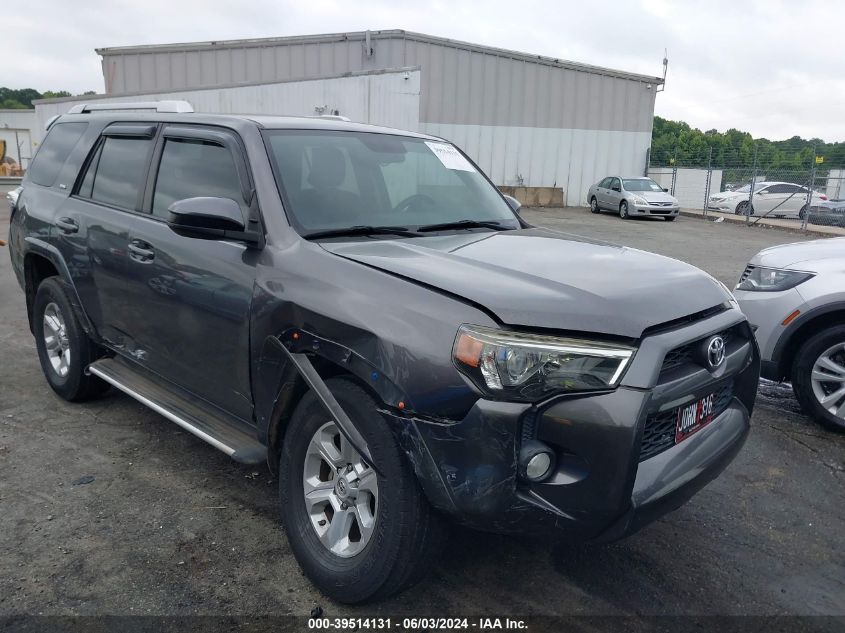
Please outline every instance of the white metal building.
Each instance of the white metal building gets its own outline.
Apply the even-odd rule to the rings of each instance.
[[[108,98],[185,98],[199,111],[293,114],[310,114],[334,110],[355,120],[417,130],[448,138],[463,148],[498,185],[561,188],[566,204],[584,204],[588,186],[609,173],[643,175],[650,143],[656,90],[663,81],[659,78],[472,44],[405,31],[394,30],[338,34],[96,49],[100,53]],[[80,99],[35,104],[39,113],[54,113],[84,100]]]

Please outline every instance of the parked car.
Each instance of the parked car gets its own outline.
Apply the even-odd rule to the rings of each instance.
[[[808,217],[808,222],[819,225],[838,226],[845,226],[845,200],[828,200],[821,201],[810,207]]]
[[[723,284],[690,265],[658,255],[532,227],[459,149],[437,137],[327,119],[191,114],[187,103],[108,105],[132,109],[89,113],[86,106],[55,121],[30,167],[12,215],[9,245],[44,375],[54,391],[66,400],[85,400],[113,385],[241,463],[265,462],[278,474],[281,512],[291,550],[309,578],[328,596],[348,604],[385,597],[415,582],[434,561],[446,517],[487,531],[550,534],[589,540],[620,539],[685,502],[729,464],[746,440],[758,382],[759,358],[748,322]],[[87,262],[68,272],[75,257]]]
[[[752,215],[803,219],[808,209],[807,201],[808,189],[800,185],[783,182],[757,182],[754,186],[754,194],[749,208],[749,194],[751,185],[746,185],[731,191],[724,191],[709,198],[707,206],[708,210],[727,212],[739,215]],[[827,200],[827,196],[813,191],[811,201],[811,205]]]
[[[763,376],[776,381],[791,380],[794,393],[805,411],[821,422],[833,428],[845,431],[845,238],[831,238],[770,247],[763,250],[753,257],[739,279],[734,294],[751,323],[761,350]]]
[[[619,214],[622,219],[639,216],[662,216],[668,221],[673,221],[679,213],[679,202],[654,180],[644,177],[626,178],[615,176],[609,176],[589,188],[587,199],[592,213],[599,213],[603,210],[609,210]]]

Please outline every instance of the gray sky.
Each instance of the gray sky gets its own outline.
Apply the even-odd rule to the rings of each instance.
[[[0,20],[0,37],[5,53],[0,61],[0,86],[43,90],[103,91],[103,79],[96,47],[278,36],[397,28],[658,76],[665,47],[669,53],[669,74],[665,91],[657,96],[656,115],[683,120],[702,129],[733,127],[775,140],[797,135],[833,141],[845,140],[845,79],[841,53],[836,50],[845,11],[842,1],[717,0],[545,1],[520,0],[477,2],[458,0],[251,0],[241,3],[230,0],[84,0],[80,4],[61,0],[33,0],[5,3]]]

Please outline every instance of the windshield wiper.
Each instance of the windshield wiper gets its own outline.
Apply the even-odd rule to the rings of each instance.
[[[395,235],[412,237],[419,236],[417,232],[411,230],[406,227],[396,226],[379,226],[357,225],[356,226],[316,231],[302,235],[306,239],[312,239],[334,237],[378,235]]]
[[[449,222],[425,225],[418,227],[418,232],[428,232],[452,229],[487,228],[498,230],[509,230],[509,227],[503,226],[499,221],[488,221],[463,219],[458,221]]]

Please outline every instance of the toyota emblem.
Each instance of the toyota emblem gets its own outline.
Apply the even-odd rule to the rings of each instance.
[[[726,354],[726,349],[724,339],[720,336],[714,336],[707,341],[706,352],[707,363],[712,371],[718,368],[725,362]]]

